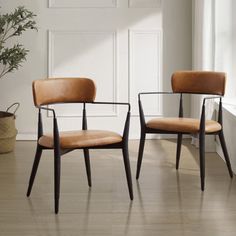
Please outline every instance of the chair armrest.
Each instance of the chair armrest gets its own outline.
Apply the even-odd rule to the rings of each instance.
[[[212,97],[205,97],[203,100],[203,105],[205,105],[206,100],[211,100],[218,99],[222,99],[222,96],[216,96]]]
[[[205,106],[206,100],[209,100],[220,99],[220,101],[219,106],[221,110],[222,108],[222,96],[216,96],[212,97],[205,97],[203,100],[202,105],[202,109],[201,114],[203,114],[203,110],[205,110]],[[201,116],[202,118],[202,115]]]
[[[128,110],[126,119],[124,128],[123,135],[124,140],[127,140],[128,138],[129,131],[130,113],[131,108],[130,103],[116,102],[108,102],[104,101],[106,102],[87,102],[83,104],[100,105],[113,105],[128,106]],[[54,142],[58,142],[59,136],[58,126],[56,117],[56,113],[54,109],[42,106],[38,106],[36,107],[40,110],[45,110],[49,111],[53,113],[54,135]],[[86,113],[85,112],[83,116],[84,118],[84,122],[83,128],[86,129],[87,129]]]
[[[130,124],[130,112],[131,108],[130,103],[114,102],[92,102],[87,104],[102,105],[102,104],[107,105],[115,105],[128,106],[128,110],[125,123],[123,133],[123,141],[125,145],[128,145],[129,128]]]
[[[158,95],[163,94],[168,95],[175,94],[177,93],[169,92],[142,92],[138,94],[138,97],[140,101],[141,95],[152,95],[157,94]]]
[[[49,111],[53,113],[53,136],[55,149],[56,149],[58,153],[60,148],[59,139],[60,141],[59,134],[58,124],[57,122],[56,113],[54,109],[46,107],[41,106],[37,106],[37,107],[39,110],[38,128],[38,140],[43,134],[43,127],[42,123],[41,110],[44,110]]]
[[[138,94],[138,102],[139,106],[140,120],[141,127],[145,127],[146,122],[145,121],[145,115],[143,109],[141,98],[141,95],[171,95],[178,94],[180,93],[168,92],[155,91],[151,92],[142,92]]]
[[[209,100],[220,99],[219,106],[218,122],[222,125],[222,96],[215,96],[213,97],[206,97],[203,99],[201,112],[200,125],[200,132],[205,132],[205,104],[207,100]]]

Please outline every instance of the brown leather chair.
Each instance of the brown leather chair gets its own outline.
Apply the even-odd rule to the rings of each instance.
[[[184,134],[198,134],[199,136],[200,171],[201,181],[201,189],[204,190],[205,184],[205,135],[218,135],[220,140],[230,177],[233,177],[230,161],[227,150],[223,133],[222,114],[222,97],[225,92],[225,88],[226,78],[224,73],[216,72],[181,71],[173,74],[172,77],[172,88],[173,92],[146,92],[138,94],[141,130],[141,134],[137,166],[136,179],[139,178],[143,154],[145,139],[147,133],[170,134],[177,134],[177,142],[176,165],[177,170],[179,167],[179,163],[181,150],[182,136]],[[180,93],[179,116],[174,118],[158,118],[152,119],[147,122],[146,123],[141,100],[141,96],[153,94],[175,94]],[[217,95],[209,97],[209,95],[203,99],[201,115],[200,119],[183,118],[183,102],[182,95],[183,93],[194,94],[198,94]],[[219,108],[218,121],[210,120],[205,120],[205,104],[208,99],[215,99],[219,98]]]
[[[41,156],[43,150],[49,149],[54,150],[54,175],[55,213],[57,214],[59,209],[60,177],[61,155],[77,149],[83,149],[88,182],[88,184],[91,188],[91,175],[90,166],[89,149],[122,149],[128,187],[129,191],[130,199],[133,200],[133,195],[131,174],[128,150],[128,141],[130,117],[130,103],[100,102],[95,102],[96,89],[95,84],[92,80],[84,78],[50,78],[52,79],[37,80],[33,82],[33,91],[34,103],[38,110],[38,133],[37,148],[28,187],[27,196],[30,196],[31,191]],[[97,130],[87,130],[86,103],[97,105],[103,104],[112,105],[123,105],[128,107],[128,110],[123,133],[123,137],[116,132]],[[74,131],[60,132],[58,126],[56,113],[54,109],[48,107],[47,105],[59,103],[82,103],[83,107],[82,130]],[[41,111],[46,110],[53,113],[53,134],[44,134],[43,129]]]

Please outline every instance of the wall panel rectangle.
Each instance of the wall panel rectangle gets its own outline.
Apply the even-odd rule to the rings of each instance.
[[[98,32],[76,31],[49,31],[49,77],[77,77],[90,78],[94,80],[97,86],[97,92],[96,101],[116,101],[117,92],[116,71],[116,32]],[[117,111],[115,106],[102,106],[89,107],[88,111],[88,115],[95,116],[115,116]],[[81,116],[81,110],[78,105],[60,105],[58,109],[58,115],[62,117],[68,117]]]

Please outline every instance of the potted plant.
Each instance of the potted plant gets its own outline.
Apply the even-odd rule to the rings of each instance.
[[[30,30],[37,30],[36,23],[34,20],[35,14],[25,8],[26,7],[21,6],[16,8],[13,12],[4,14],[0,14],[0,79],[2,79],[6,74],[14,71],[19,69],[19,68],[26,59],[26,57],[29,51],[23,47],[24,46],[18,43],[10,45],[12,38],[21,36],[25,31]],[[4,153],[12,151],[14,148],[15,139],[17,132],[15,125],[15,112],[11,113],[7,111],[13,106],[11,106],[5,111],[0,111],[0,153]],[[17,105],[16,111],[19,106],[19,102],[12,105]]]

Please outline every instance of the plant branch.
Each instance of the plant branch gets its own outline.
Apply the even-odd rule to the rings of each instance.
[[[12,13],[0,15],[0,63],[4,66],[0,74],[0,78],[1,78],[8,73],[18,69],[25,60],[29,50],[24,49],[22,45],[16,44],[9,48],[4,46],[6,42],[9,38],[20,36],[24,31],[31,30],[37,30],[36,23],[34,20],[35,15],[24,7],[20,6],[15,9]]]

